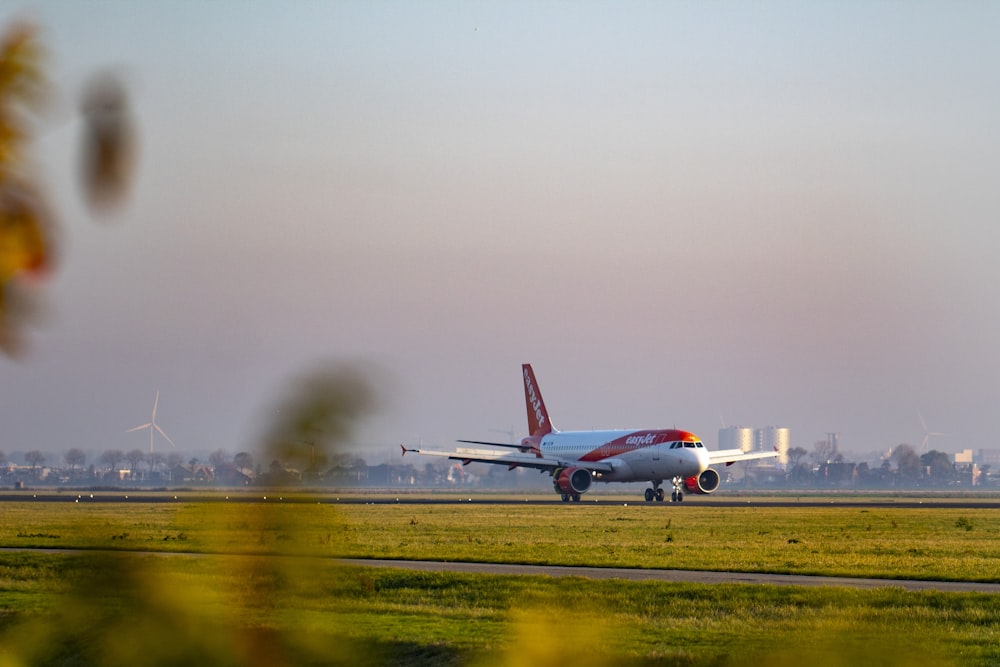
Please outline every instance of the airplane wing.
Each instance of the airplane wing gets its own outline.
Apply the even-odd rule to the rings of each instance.
[[[726,450],[709,451],[710,465],[721,464],[730,465],[735,462],[778,457],[779,452],[744,452],[740,449],[730,449]]]
[[[539,457],[533,454],[516,452],[470,448],[457,448],[453,451],[433,450],[417,448],[407,448],[401,444],[403,455],[408,452],[412,452],[427,456],[435,456],[462,461],[463,465],[475,462],[503,465],[507,465],[509,469],[521,467],[537,469],[550,472],[558,468],[573,467],[604,473],[609,473],[613,471],[613,464],[609,461],[591,461],[563,460],[551,457]]]
[[[469,444],[487,445],[493,447],[513,448],[523,451],[528,451],[528,448],[521,444],[516,444],[500,443],[487,441],[465,440],[457,440],[457,442]]]

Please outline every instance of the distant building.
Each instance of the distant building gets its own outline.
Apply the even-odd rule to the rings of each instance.
[[[1000,466],[1000,449],[979,449],[979,459],[977,462],[980,466],[987,465],[995,467]]]
[[[718,435],[719,449],[739,449],[745,452],[749,452],[753,450],[754,444],[754,430],[748,427],[738,426],[729,426],[719,430]]]
[[[175,482],[210,482],[214,481],[214,469],[208,465],[202,464],[179,464],[170,470],[171,479]]]
[[[232,464],[222,464],[214,468],[214,481],[220,484],[230,486],[247,486],[251,484],[253,480],[252,476],[247,474]]]
[[[744,452],[763,451],[779,451],[778,461],[784,466],[788,463],[787,453],[790,446],[790,432],[788,428],[771,426],[755,429],[742,426],[730,426],[719,429],[719,449],[739,449]]]
[[[779,454],[778,460],[781,465],[787,465],[788,461],[788,452],[790,445],[790,430],[784,427],[768,426],[754,431],[754,447],[755,451],[777,451]]]
[[[970,464],[974,463],[974,457],[973,450],[969,449],[965,449],[954,454],[954,464]]]
[[[834,432],[829,432],[827,435],[827,440],[829,449],[829,453],[830,457],[835,459],[839,452],[839,434]]]

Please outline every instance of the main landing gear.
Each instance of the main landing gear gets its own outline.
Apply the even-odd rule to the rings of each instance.
[[[664,493],[663,489],[657,488],[655,489],[651,488],[645,490],[645,499],[647,502],[651,502],[655,499],[657,501],[664,501]]]
[[[652,488],[646,489],[644,496],[646,502],[651,502],[655,500],[659,502],[663,501],[665,496],[664,491],[660,486],[663,480],[652,480]],[[672,480],[673,490],[671,496],[671,502],[683,502],[683,493],[681,488],[682,478],[676,477]]]
[[[651,502],[655,499],[656,501],[661,502],[664,500],[664,492],[660,485],[663,480],[652,480],[652,488],[650,488],[645,490],[645,498],[646,502]]]

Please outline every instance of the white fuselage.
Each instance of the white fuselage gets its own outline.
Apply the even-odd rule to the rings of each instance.
[[[541,437],[540,448],[542,456],[561,460],[569,467],[584,461],[609,463],[613,469],[594,478],[598,481],[623,482],[664,480],[697,476],[709,466],[709,455],[700,440],[693,439],[687,432],[668,430],[606,430],[594,431],[552,432]]]

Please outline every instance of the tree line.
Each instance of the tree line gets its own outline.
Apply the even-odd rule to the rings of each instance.
[[[214,469],[231,468],[247,473],[254,471],[255,459],[252,453],[243,451],[231,456],[224,450],[220,449],[210,453],[206,461],[202,461],[196,457],[186,459],[181,454],[174,452],[163,454],[159,452],[148,452],[137,448],[127,451],[111,448],[99,454],[91,467],[92,472],[98,470],[96,463],[100,465],[102,471],[110,473],[126,469],[132,479],[145,473],[155,473],[185,465],[191,467],[204,463]],[[67,450],[60,460],[37,449],[24,452],[21,456],[32,472],[46,467],[75,475],[79,471],[85,470],[88,458],[87,454],[83,449],[73,447]],[[5,453],[0,450],[0,466],[12,467]]]
[[[14,455],[22,458],[27,468],[8,465],[6,456],[0,450],[0,478],[73,484],[120,482],[149,484],[212,483],[226,485],[311,484],[344,486],[417,487],[548,488],[548,477],[529,471],[508,471],[501,466],[475,465],[467,467],[455,462],[436,461],[419,464],[407,460],[371,466],[361,455],[335,454],[331,457],[315,451],[287,462],[274,457],[261,463],[252,452],[242,451],[232,455],[218,448],[203,460],[173,452],[165,454],[136,450],[107,449],[97,455],[88,467],[88,456],[81,448],[72,448],[56,459],[36,449]],[[728,488],[882,488],[990,485],[994,482],[988,465],[978,470],[953,464],[948,453],[932,450],[919,455],[911,445],[902,444],[877,464],[850,462],[841,455],[821,449],[811,452],[801,447],[789,448],[787,467],[756,464],[729,469]]]

